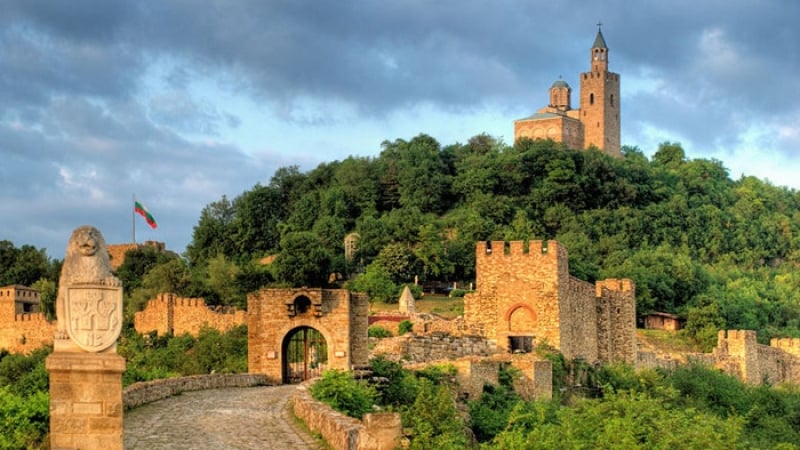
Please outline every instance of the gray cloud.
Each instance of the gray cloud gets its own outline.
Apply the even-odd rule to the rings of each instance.
[[[800,16],[800,3],[735,0],[646,2],[516,1],[492,3],[448,0],[436,2],[359,0],[340,2],[285,1],[55,2],[22,0],[4,3],[0,23],[0,214],[5,218],[0,238],[57,248],[73,227],[88,221],[99,225],[111,242],[128,239],[130,195],[135,191],[162,223],[159,236],[182,251],[203,206],[225,194],[232,197],[268,178],[276,167],[299,161],[312,165],[327,156],[309,149],[277,147],[283,133],[311,133],[324,127],[351,127],[357,135],[360,121],[380,122],[422,105],[457,115],[483,110],[534,111],[547,102],[547,89],[560,75],[577,90],[578,74],[588,68],[589,49],[600,19],[610,50],[611,69],[622,74],[623,142],[636,145],[652,126],[691,141],[694,155],[712,154],[720,147],[736,147],[750,122],[780,128],[770,147],[788,157],[797,158],[800,93],[795,77],[800,67],[800,32],[793,21]],[[255,148],[243,149],[226,137],[229,131],[251,126],[245,114],[196,94],[194,87],[199,82],[213,83],[221,95],[246,97],[279,121]],[[449,124],[420,124],[418,131]],[[151,82],[164,84],[158,91],[149,91]]]

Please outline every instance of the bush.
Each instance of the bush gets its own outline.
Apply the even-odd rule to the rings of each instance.
[[[13,393],[7,386],[0,386],[0,448],[7,449],[45,448],[46,437],[49,429],[49,395],[45,392],[36,392],[30,395],[24,396]]]
[[[389,360],[382,356],[378,356],[370,361],[370,367],[373,373],[373,378],[378,396],[379,404],[386,406],[398,406],[407,405],[412,404],[417,394],[417,380],[413,373],[408,370],[404,369],[400,363]]]
[[[454,298],[463,298],[469,291],[462,289],[452,289],[449,294],[449,297]]]
[[[399,323],[398,328],[398,335],[402,336],[403,335],[409,332],[413,331],[413,323],[408,320],[404,320]]]
[[[393,335],[390,331],[380,326],[372,326],[368,328],[368,336],[374,338],[383,338],[392,337]]]
[[[327,370],[322,373],[322,378],[312,385],[311,392],[313,398],[329,405],[334,409],[354,418],[361,419],[364,414],[371,411],[377,397],[376,390],[366,383],[355,380],[352,373],[338,370]]]

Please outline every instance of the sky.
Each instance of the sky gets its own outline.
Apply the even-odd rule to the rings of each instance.
[[[527,117],[549,102],[548,87],[560,77],[573,87],[573,106],[578,104],[579,73],[589,70],[589,53],[600,24],[609,48],[609,69],[620,74],[622,142],[651,156],[661,142],[680,142],[689,158],[714,158],[722,161],[733,179],[751,175],[794,190],[800,188],[800,27],[800,3],[792,0],[623,1],[547,0],[338,0],[70,1],[8,0],[0,4],[0,240],[46,249],[50,257],[62,259],[71,230],[86,223],[100,229],[108,243],[125,243],[135,241],[157,240],[179,254],[185,251],[203,208],[227,195],[230,200],[259,183],[267,185],[277,168],[295,165],[302,171],[350,156],[378,156],[382,142],[428,134],[447,146],[485,132],[511,145],[514,120]],[[155,231],[133,213],[133,194],[159,222]]]

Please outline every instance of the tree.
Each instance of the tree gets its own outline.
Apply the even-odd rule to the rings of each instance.
[[[402,283],[412,281],[419,271],[416,257],[406,244],[392,243],[382,249],[375,260],[375,264],[379,265],[388,276],[394,283]]]
[[[198,224],[194,227],[192,240],[186,250],[186,255],[191,266],[203,265],[209,259],[219,254],[230,256],[234,254],[234,245],[232,237],[233,229],[233,222],[236,216],[236,210],[232,202],[231,203],[224,194],[221,199],[208,205],[202,210]]]
[[[57,283],[46,278],[41,278],[31,285],[31,287],[39,292],[40,296],[40,300],[41,310],[47,319],[51,321],[55,319],[55,304],[57,293]]]
[[[399,200],[400,205],[407,208],[415,207],[424,212],[443,212],[443,201],[449,189],[449,181],[447,175],[447,168],[441,159],[439,142],[429,136],[421,134],[409,141],[399,139],[392,143],[384,142],[381,157],[396,165]]]
[[[292,232],[285,235],[280,242],[280,252],[273,264],[277,281],[296,286],[326,286],[330,271],[331,255],[322,244],[318,236],[312,232]]]
[[[235,200],[236,217],[232,227],[235,253],[225,255],[237,262],[247,260],[253,257],[264,256],[277,249],[280,238],[280,234],[278,224],[288,216],[288,207],[285,203],[287,197],[293,197],[293,193],[285,193],[271,185],[267,187],[257,184],[249,191],[245,192]]]

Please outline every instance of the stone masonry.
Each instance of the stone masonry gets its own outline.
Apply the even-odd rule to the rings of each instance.
[[[39,292],[34,289],[20,285],[0,287],[0,349],[4,349],[12,353],[29,353],[34,350],[47,345],[52,345],[55,331],[55,323],[48,322],[44,314],[40,312],[40,301]]]
[[[246,323],[246,312],[231,308],[221,308],[213,309],[207,306],[203,298],[184,298],[171,293],[162,293],[149,300],[144,310],[136,312],[134,316],[134,327],[137,332],[144,334],[154,331],[159,335],[171,334],[180,335],[186,333],[197,336],[202,327],[208,327],[224,332]]]
[[[582,358],[590,362],[601,361],[605,362],[620,361],[634,363],[636,356],[635,318],[635,288],[632,281],[611,279],[599,281],[594,285],[569,276],[567,250],[556,241],[531,241],[527,246],[521,241],[494,241],[489,243],[479,242],[476,246],[476,291],[464,297],[464,320],[467,326],[495,343],[499,349],[526,352],[539,343],[546,342],[561,351],[567,359]]]
[[[264,289],[248,295],[247,323],[248,327],[248,369],[250,373],[266,374],[272,383],[284,383],[284,365],[287,337],[295,330],[306,327],[316,330],[323,335],[327,348],[327,364],[330,369],[350,370],[354,367],[367,365],[369,352],[367,331],[369,302],[367,295],[340,289],[299,288],[295,289]]]

